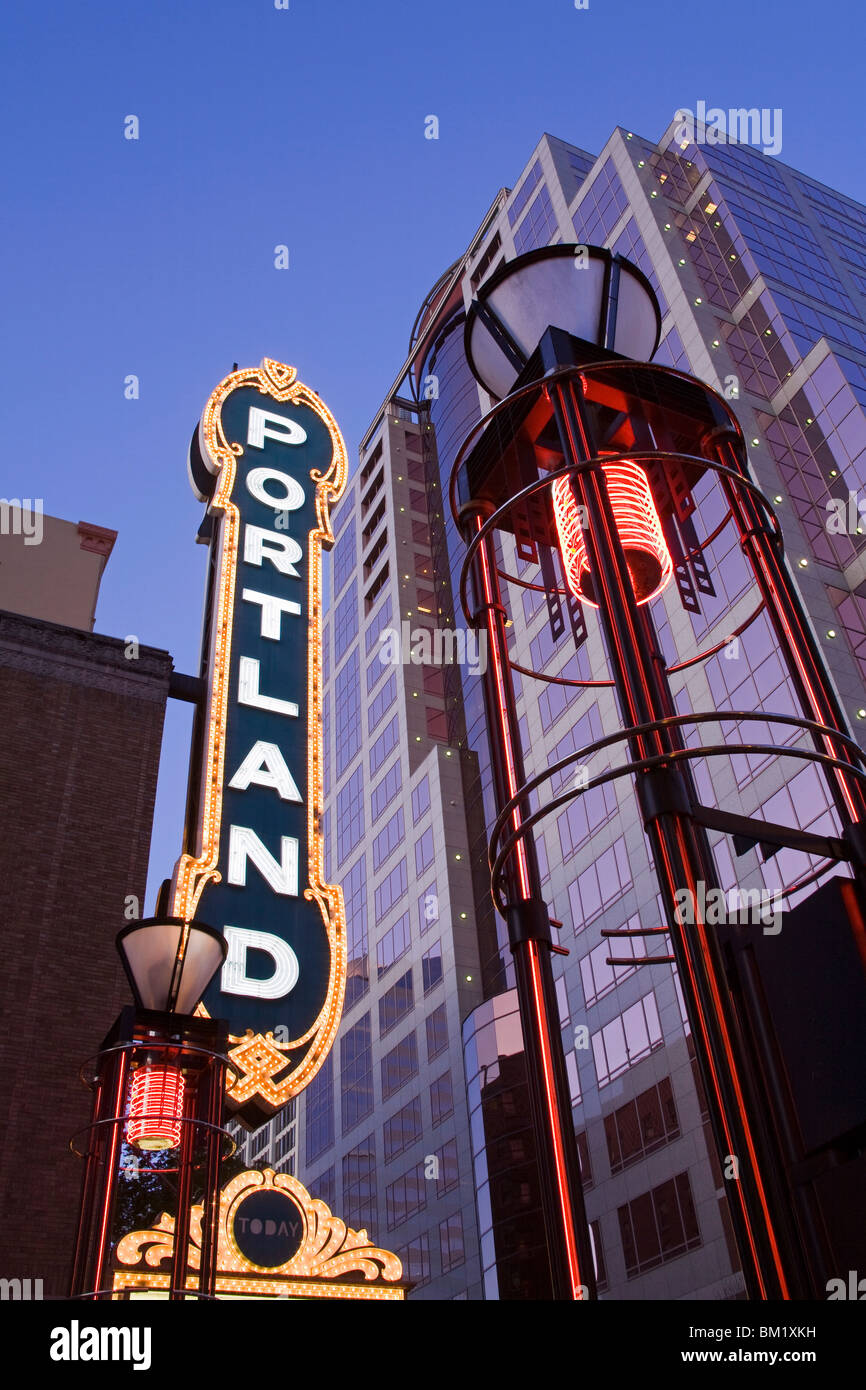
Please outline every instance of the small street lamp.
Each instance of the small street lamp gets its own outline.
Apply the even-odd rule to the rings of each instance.
[[[85,1160],[80,1217],[73,1265],[72,1298],[103,1299],[125,1292],[108,1281],[120,1160],[124,1143],[141,1153],[177,1149],[177,1198],[169,1299],[214,1297],[220,1165],[226,1131],[221,1127],[227,1063],[227,1029],[221,1021],[193,1014],[227,953],[227,941],[216,929],[199,922],[161,916],[132,923],[120,931],[115,942],[136,1003],[124,1008],[82,1078],[94,1091],[93,1115],[82,1151],[73,1139],[69,1147]],[[204,1185],[200,1268],[196,1288],[188,1283],[189,1235],[196,1144],[203,1150]]]

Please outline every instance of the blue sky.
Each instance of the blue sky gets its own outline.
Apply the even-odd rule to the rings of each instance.
[[[0,26],[5,67],[0,102],[7,183],[3,227],[3,448],[0,495],[41,497],[49,514],[113,527],[120,533],[103,581],[96,630],[170,650],[180,671],[196,670],[205,555],[193,542],[201,511],[186,482],[188,437],[211,390],[235,362],[254,366],[264,354],[292,363],[338,415],[352,458],[404,355],[415,311],[438,274],[462,251],[499,186],[512,185],[544,130],[596,152],[618,124],[657,140],[678,106],[779,107],[784,115],[783,161],[866,202],[862,133],[862,7],[853,0],[726,0],[726,4],[689,6],[668,0],[591,0],[583,11],[570,0],[435,0],[291,0],[287,11],[268,0],[158,0],[135,4],[8,0]],[[146,908],[178,853],[183,812],[190,707],[170,702]],[[274,269],[274,246],[289,246],[290,269]],[[139,400],[124,399],[124,378],[139,376]],[[139,140],[124,140],[124,117],[140,120]],[[428,114],[439,118],[439,140],[423,138]]]

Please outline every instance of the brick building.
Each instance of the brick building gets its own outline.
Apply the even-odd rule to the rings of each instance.
[[[113,943],[130,896],[143,903],[164,716],[172,663],[167,652],[141,647],[131,660],[123,641],[90,632],[99,581],[114,535],[101,528],[78,528],[83,559],[73,581],[82,602],[69,608],[69,583],[64,586],[70,523],[56,522],[26,560],[42,568],[30,594],[41,586],[46,597],[38,616],[0,609],[0,796],[4,827],[0,843],[0,927],[3,950],[0,1001],[4,1026],[0,1073],[0,1278],[41,1279],[44,1297],[66,1296],[79,1201],[82,1162],[69,1154],[68,1139],[90,1121],[90,1093],[78,1080],[78,1068],[95,1050],[129,993]],[[65,617],[80,627],[49,621],[51,591],[63,596]],[[16,547],[9,543],[0,550],[0,571],[11,584]],[[0,601],[14,602],[8,585],[0,585]],[[55,532],[64,540],[58,549],[49,544]],[[55,585],[48,582],[52,565],[58,566]]]

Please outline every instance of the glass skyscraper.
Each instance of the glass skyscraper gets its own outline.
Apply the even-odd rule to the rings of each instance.
[[[325,648],[326,869],[345,890],[349,935],[349,984],[341,1033],[325,1066],[296,1104],[296,1132],[282,1119],[248,1142],[248,1156],[288,1165],[347,1222],[401,1254],[418,1299],[543,1297],[547,1280],[515,994],[505,934],[489,903],[485,841],[495,817],[477,651],[468,646],[456,595],[464,548],[447,505],[447,480],[459,446],[491,403],[465,362],[462,325],[474,291],[506,259],[555,242],[606,245],[638,264],[655,288],[664,320],[656,360],[700,377],[731,401],[743,427],[756,480],[775,504],[804,601],[854,730],[866,720],[866,527],[855,507],[866,469],[866,209],[746,145],[678,143],[675,121],[657,145],[619,128],[597,156],[545,135],[511,190],[500,190],[466,252],[436,283],[412,326],[409,354],[362,444],[359,465],[336,512]],[[742,1298],[743,1284],[675,970],[669,963],[608,965],[613,946],[601,930],[664,925],[647,843],[630,784],[621,779],[590,792],[541,824],[536,839],[547,901],[567,955],[554,956],[558,1001],[600,1291],[609,1298]],[[671,677],[679,712],[759,708],[795,713],[793,691],[764,614],[726,642],[757,607],[757,594],[711,474],[693,494],[709,544],[699,593],[672,584],[651,606],[668,668],[720,643],[716,655]],[[693,764],[703,802],[822,833],[839,833],[824,782],[812,765],[752,754]],[[604,679],[607,659],[591,612],[584,642],[552,618],[540,569],[505,538],[502,568],[540,589],[504,584],[514,660],[529,670],[572,679]],[[528,776],[623,725],[612,693],[516,678]],[[789,890],[820,865],[789,848],[768,856],[711,834],[724,888]],[[622,937],[613,954],[643,956]]]

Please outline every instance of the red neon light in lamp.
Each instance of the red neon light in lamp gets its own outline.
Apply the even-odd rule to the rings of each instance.
[[[602,465],[612,507],[637,604],[647,603],[663,591],[673,574],[673,562],[662,532],[660,521],[645,472],[635,463],[626,461]],[[552,484],[554,514],[568,585],[575,596],[594,607],[598,607],[582,523],[583,510],[575,500],[569,478],[561,477]]]
[[[179,1068],[144,1065],[135,1071],[132,1082],[127,1138],[129,1145],[144,1151],[165,1150],[178,1147],[181,1137],[185,1085],[182,1073]]]

